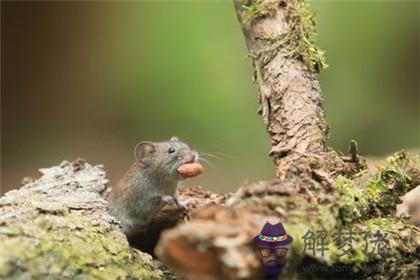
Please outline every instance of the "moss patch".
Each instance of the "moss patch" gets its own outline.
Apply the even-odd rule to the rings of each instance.
[[[25,224],[23,229],[21,224],[9,225],[9,228],[14,228],[21,233],[31,228],[31,232],[9,236],[0,235],[0,240],[2,249],[0,253],[0,278],[4,279],[41,278],[48,277],[48,279],[74,279],[83,278],[87,275],[97,279],[124,279],[128,278],[145,279],[158,279],[164,276],[153,270],[151,257],[138,251],[130,249],[127,242],[123,242],[116,233],[98,225],[92,225],[89,219],[77,212],[71,212],[64,220],[59,216],[41,216],[35,219],[32,224]]]
[[[92,166],[83,160],[78,160],[71,163],[66,161],[57,166],[40,170],[43,175],[38,179],[29,181],[18,190],[10,191],[0,198],[0,279],[167,279],[173,275],[149,255],[131,248],[126,238],[119,228],[116,222],[107,212],[107,202],[98,194],[105,190],[107,181],[102,166]]]
[[[285,17],[289,27],[286,33],[278,34],[260,34],[257,39],[265,43],[266,47],[251,54],[252,57],[262,57],[263,63],[267,63],[281,50],[282,55],[289,57],[294,57],[303,61],[311,72],[318,73],[327,67],[325,56],[323,51],[316,45],[317,39],[317,28],[315,20],[315,12],[311,10],[309,4],[302,0],[275,1],[269,0],[255,0],[251,1],[246,1],[242,6],[246,15],[245,20],[248,21],[256,20],[265,17],[274,15],[279,6],[284,9]]]
[[[315,20],[315,12],[311,10],[309,5],[307,2],[299,0],[288,0],[281,3],[286,6],[286,18],[289,24],[290,30],[282,39],[284,43],[287,52],[292,56],[302,59],[306,64],[309,70],[313,72],[319,72],[326,68],[327,66],[324,53],[316,44],[317,36],[317,28]]]
[[[249,22],[253,20],[267,16],[272,16],[275,14],[279,4],[279,0],[254,0],[250,1],[243,1],[242,6],[246,14],[245,21]]]
[[[380,275],[387,275],[387,279],[403,279],[416,278],[420,264],[420,236],[418,230],[414,225],[410,225],[405,218],[395,217],[395,209],[399,197],[420,183],[420,165],[419,155],[409,157],[403,150],[390,157],[372,173],[367,170],[361,171],[350,179],[343,176],[338,176],[335,181],[337,188],[333,191],[323,194],[315,182],[312,186],[306,182],[307,188],[318,194],[318,198],[326,198],[318,201],[302,192],[295,194],[296,190],[278,182],[273,185],[260,183],[242,188],[231,197],[232,202],[247,202],[257,208],[264,209],[265,213],[272,216],[280,213],[282,222],[286,230],[295,239],[289,247],[288,262],[284,275],[294,275],[298,278],[328,278],[353,277],[359,279],[363,279]],[[310,250],[304,253],[304,242],[302,238],[309,229],[316,234],[321,230],[327,233],[325,241],[329,246],[323,257],[318,250],[314,256]],[[381,251],[374,241],[377,231],[384,236],[385,249]],[[348,235],[351,230],[353,239],[349,246]],[[305,184],[296,179],[296,187]],[[341,243],[338,237],[340,231],[343,235]],[[341,269],[343,274],[335,273]],[[309,268],[314,270],[304,270]]]
[[[339,211],[339,218],[343,224],[348,224],[354,221],[376,217],[387,216],[395,214],[397,204],[400,203],[400,197],[419,184],[420,176],[419,155],[408,157],[404,150],[388,158],[384,164],[378,166],[377,172],[373,174],[363,171],[353,180],[340,176],[336,179],[339,193],[337,204]]]

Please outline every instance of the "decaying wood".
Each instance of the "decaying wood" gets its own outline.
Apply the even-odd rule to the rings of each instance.
[[[53,279],[95,278],[102,279],[176,279],[175,275],[146,252],[152,253],[162,231],[190,218],[189,213],[194,209],[223,203],[228,196],[207,191],[197,187],[180,189],[180,200],[187,204],[188,210],[184,210],[173,204],[165,206],[146,229],[128,242],[117,221],[107,213],[108,205],[104,197],[109,190],[103,166],[93,166],[81,159],[74,162],[65,161],[58,166],[40,169],[42,176],[38,179],[25,178],[21,188],[7,192],[0,200],[0,279],[42,279],[46,277]],[[141,252],[134,248],[141,248]]]
[[[260,278],[264,275],[258,264],[257,252],[254,247],[253,238],[258,235],[263,225],[267,221],[274,223],[281,221],[294,240],[289,247],[288,264],[279,277],[286,279],[295,278],[299,279],[340,278],[375,279],[384,275],[389,279],[404,279],[417,277],[420,264],[420,229],[406,219],[398,216],[396,209],[401,195],[414,188],[420,181],[420,155],[409,157],[402,153],[390,158],[373,173],[365,172],[351,180],[343,176],[338,176],[334,181],[335,188],[326,193],[320,183],[305,181],[289,181],[278,179],[268,182],[262,182],[242,187],[228,198],[225,204],[193,210],[191,221],[179,224],[174,228],[163,232],[156,249],[157,256],[172,269],[188,279],[219,279]],[[316,232],[321,230],[328,233],[329,252],[324,256],[312,255],[310,251],[303,252],[304,244],[302,237],[309,230]],[[387,236],[390,245],[385,258],[378,252],[364,255],[365,244],[360,236],[366,232],[374,232],[379,231]],[[358,236],[348,257],[342,258],[338,255],[340,245],[332,242],[332,237],[339,230],[346,232],[351,230]],[[317,268],[326,266],[325,271]],[[348,269],[341,269],[344,264]]]
[[[179,191],[180,200],[187,208],[183,209],[174,203],[164,206],[154,219],[140,232],[131,238],[129,239],[130,245],[143,251],[154,255],[154,250],[162,232],[175,226],[180,223],[189,221],[191,218],[191,213],[198,209],[205,208],[209,206],[223,204],[229,195],[219,194],[204,190],[199,186],[187,188],[180,186]]]
[[[257,254],[252,241],[267,220],[273,223],[281,221],[294,240],[289,249],[288,264],[280,276],[285,279],[298,278],[381,278],[384,274],[388,278],[398,279],[418,277],[420,261],[420,229],[396,215],[396,207],[400,196],[417,186],[420,179],[420,156],[407,157],[405,153],[398,153],[372,173],[366,170],[366,161],[358,155],[357,145],[353,140],[350,145],[349,155],[339,156],[325,147],[328,129],[325,119],[320,87],[314,70],[303,57],[290,55],[291,50],[283,45],[284,34],[302,31],[290,26],[290,17],[303,16],[295,13],[302,12],[302,0],[235,0],[235,7],[253,60],[255,80],[259,95],[260,111],[272,140],[270,155],[274,160],[278,178],[270,182],[262,182],[242,187],[222,205],[197,209],[192,215],[192,220],[163,233],[156,249],[157,255],[164,263],[188,279],[217,279],[262,277],[263,273],[259,267]],[[349,257],[340,260],[338,253],[340,244],[332,242],[332,236],[339,230],[353,230],[358,233],[379,230],[387,234],[390,242],[389,255],[384,259],[379,253],[363,255],[363,243],[359,237]],[[301,238],[308,230],[315,232],[321,230],[330,234],[330,254],[325,256],[315,256],[303,251],[304,244]],[[331,269],[344,264],[348,265],[350,269],[340,270]],[[325,270],[307,269],[321,266],[329,268]]]
[[[144,278],[165,279],[174,276],[160,264],[153,260],[151,256],[130,247],[117,222],[107,212],[107,203],[100,195],[106,188],[107,180],[105,176],[105,172],[101,166],[92,166],[83,160],[79,160],[72,163],[66,162],[54,167],[41,169],[42,178],[27,180],[20,189],[7,192],[0,200],[0,279],[74,279],[85,279],[89,278],[106,279]]]
[[[354,180],[339,177],[336,181],[337,188],[328,193],[322,192],[322,199],[315,197],[322,186],[297,182],[302,185],[298,189],[293,182],[278,179],[270,182],[261,182],[240,188],[236,193],[223,195],[206,191],[198,187],[181,189],[181,201],[187,202],[189,212],[185,213],[173,205],[164,208],[141,238],[138,248],[151,251],[163,229],[156,251],[158,258],[175,271],[189,280],[203,277],[209,279],[262,277],[252,241],[266,221],[276,222],[281,220],[290,235],[295,236],[288,265],[283,276],[290,277],[322,277],[321,272],[302,274],[302,267],[309,263],[335,263],[336,259],[310,256],[301,252],[302,242],[298,237],[308,229],[334,230],[338,225],[356,228],[378,227],[388,233],[392,246],[388,259],[382,260],[376,255],[365,258],[351,260],[351,264],[360,270],[365,266],[380,261],[379,270],[371,275],[355,274],[350,275],[364,277],[387,273],[391,278],[412,277],[420,264],[420,240],[419,229],[408,224],[406,218],[396,218],[397,198],[420,183],[420,156],[408,157],[403,152],[392,158],[375,173],[368,173]],[[27,180],[20,189],[7,192],[0,200],[0,277],[5,279],[42,278],[48,276],[53,279],[94,277],[108,279],[131,277],[135,279],[165,279],[176,278],[174,274],[149,255],[130,247],[117,222],[107,212],[107,204],[100,194],[105,190],[107,181],[102,167],[90,165],[81,159],[72,163],[64,162],[59,166],[41,170],[43,176],[36,180]],[[376,196],[366,196],[371,185],[375,183]],[[356,256],[361,252],[355,251]]]

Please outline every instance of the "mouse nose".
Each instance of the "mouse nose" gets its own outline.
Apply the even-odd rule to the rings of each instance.
[[[193,151],[189,152],[187,159],[188,161],[188,163],[193,163],[197,161],[198,159],[198,155],[196,151]]]

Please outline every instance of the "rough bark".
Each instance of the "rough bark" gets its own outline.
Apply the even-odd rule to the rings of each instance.
[[[81,159],[71,163],[66,161],[55,167],[40,169],[42,175],[39,179],[25,178],[22,188],[8,192],[0,198],[0,279],[85,279],[89,278],[106,279],[175,279],[176,275],[151,256],[162,231],[189,219],[189,213],[197,208],[205,208],[209,205],[223,203],[226,199],[225,195],[212,193],[197,187],[180,189],[180,200],[187,204],[189,210],[185,211],[174,204],[166,205],[145,230],[128,241],[122,231],[118,221],[108,214],[108,203],[104,198],[110,190],[107,186],[107,180],[102,166],[92,166]]]
[[[408,224],[405,218],[397,218],[395,210],[399,197],[420,184],[420,157],[407,157],[403,152],[391,158],[373,174],[368,172],[353,180],[340,176],[334,181],[334,191],[322,194],[322,201],[315,197],[322,186],[304,184],[297,189],[293,182],[278,179],[271,182],[261,182],[240,188],[236,193],[224,195],[212,193],[199,188],[181,189],[181,200],[188,201],[189,212],[187,216],[171,205],[163,210],[144,234],[137,237],[143,242],[131,244],[151,251],[163,230],[156,252],[160,259],[178,273],[186,278],[195,279],[202,277],[209,279],[263,277],[251,240],[267,220],[274,222],[280,219],[295,240],[290,250],[289,264],[284,272],[284,277],[338,277],[320,272],[303,272],[301,267],[317,264],[335,265],[338,261],[336,245],[330,246],[331,255],[327,257],[315,257],[302,253],[302,242],[299,238],[307,229],[332,231],[339,226],[357,229],[380,229],[388,233],[391,246],[390,255],[384,260],[377,255],[362,257],[359,247],[345,262],[355,269],[344,276],[364,278],[386,274],[390,278],[398,279],[416,276],[420,262],[420,239],[419,228]],[[43,176],[36,180],[27,180],[20,189],[7,192],[0,200],[0,279],[30,279],[34,278],[67,279],[92,277],[106,279],[122,278],[145,279],[161,279],[176,278],[174,274],[148,255],[130,247],[117,222],[107,212],[107,204],[100,194],[105,190],[107,181],[102,167],[90,165],[81,160],[72,163],[64,162],[59,166],[40,170]],[[373,273],[365,273],[363,269],[374,264],[378,268]],[[414,209],[415,203],[407,206]]]
[[[294,240],[289,249],[287,264],[279,278],[284,279],[322,279],[326,278],[365,279],[402,279],[417,278],[419,274],[420,260],[420,228],[395,212],[400,197],[420,184],[420,155],[409,157],[404,153],[400,153],[390,158],[373,172],[365,171],[352,180],[340,175],[332,181],[333,187],[329,192],[325,192],[323,187],[312,182],[297,182],[301,185],[296,188],[296,182],[278,179],[270,182],[262,182],[242,187],[228,198],[226,202],[212,207],[200,208],[193,212],[191,221],[164,232],[159,241],[156,251],[159,258],[172,269],[188,279],[220,279],[259,278],[265,276],[259,265],[257,254],[252,239],[258,234],[266,220],[275,223],[281,221]],[[304,244],[302,236],[309,230],[314,232],[325,231],[328,235],[327,240],[329,251],[325,256],[314,255],[309,251],[303,252]],[[372,254],[364,254],[364,242],[360,236],[365,232],[373,233],[378,230],[387,236],[390,244],[385,258],[377,251]],[[341,257],[340,245],[332,238],[340,229],[345,233],[351,229],[358,236],[349,255]],[[418,201],[410,204],[412,208],[419,207]]]
[[[107,203],[100,195],[106,188],[105,172],[101,166],[92,166],[82,160],[71,163],[65,162],[58,166],[39,170],[43,176],[36,180],[26,178],[26,183],[18,190],[8,191],[0,200],[0,279],[7,279],[83,279],[90,278],[105,279],[130,278],[145,279],[166,279],[172,275],[160,264],[153,260],[151,256],[130,247],[117,222],[107,213]]]
[[[395,213],[400,197],[420,183],[420,166],[419,155],[408,158],[405,153],[396,154],[374,172],[368,170],[364,159],[359,156],[356,142],[351,142],[348,156],[340,156],[325,147],[328,128],[325,120],[320,87],[315,73],[325,66],[321,51],[314,44],[315,27],[312,16],[304,2],[299,0],[235,0],[235,5],[253,63],[261,114],[272,140],[271,156],[276,166],[277,179],[241,187],[236,193],[230,196],[225,204],[195,211],[190,222],[176,227],[163,233],[155,251],[165,264],[189,279],[256,278],[264,275],[260,268],[253,240],[266,221],[277,222],[281,221],[294,240],[289,249],[288,264],[280,277],[287,279],[295,278],[314,279],[327,277],[338,278],[364,278],[380,279],[384,277],[394,279],[416,278],[419,274],[420,256],[420,229]],[[332,237],[340,229],[346,231],[367,232],[383,231],[389,237],[389,255],[384,258],[378,253],[364,255],[362,242],[359,237],[350,254],[344,258],[339,258],[340,245],[333,241]],[[321,230],[330,234],[326,241],[331,245],[327,256],[314,256],[302,250],[304,246],[302,236],[309,230],[316,232]],[[347,265],[347,269],[339,271],[340,265]]]
[[[213,205],[223,204],[229,195],[219,194],[204,190],[199,186],[187,188],[181,186],[179,190],[180,199],[187,207],[187,209],[182,209],[173,203],[166,206],[159,212],[143,230],[132,237],[129,240],[130,245],[154,256],[155,254],[154,250],[162,232],[175,226],[183,222],[188,222],[191,218],[191,213],[198,209],[206,208]]]
[[[239,20],[242,26],[248,48],[253,59],[255,83],[258,89],[258,99],[260,106],[259,112],[271,137],[272,148],[270,154],[274,161],[277,168],[277,174],[284,177],[292,166],[300,166],[306,155],[321,155],[326,151],[325,142],[327,138],[328,128],[324,118],[324,112],[321,89],[314,69],[310,68],[298,53],[294,56],[293,43],[289,40],[304,40],[304,38],[286,38],[290,32],[307,32],[303,30],[291,30],[295,28],[304,29],[306,23],[290,17],[299,17],[300,13],[296,15],[290,14],[299,9],[301,1],[273,1],[269,0],[263,1],[257,0],[253,1],[235,0],[235,5]],[[285,47],[286,43],[291,46]]]

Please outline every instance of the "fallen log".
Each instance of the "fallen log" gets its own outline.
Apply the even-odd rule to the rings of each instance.
[[[165,279],[174,276],[149,255],[130,247],[117,222],[107,212],[107,203],[100,195],[106,188],[107,180],[102,166],[93,166],[81,159],[71,163],[65,161],[55,167],[40,169],[42,176],[38,179],[26,179],[24,185],[19,189],[10,191],[0,198],[0,279],[42,279],[46,277],[50,279],[73,279],[90,277],[100,279],[132,278],[139,279]]]
[[[303,182],[297,177],[295,181],[278,179],[268,182],[262,182],[242,187],[228,198],[225,204],[198,209],[194,211],[190,222],[181,224],[163,233],[156,250],[158,257],[173,270],[189,279],[221,279],[258,278],[265,275],[260,268],[257,251],[253,239],[259,232],[266,221],[273,223],[281,222],[294,240],[288,250],[287,265],[280,276],[287,280],[295,276],[299,279],[340,278],[377,279],[384,276],[388,279],[415,279],[419,276],[420,258],[420,228],[405,218],[397,215],[396,209],[400,196],[413,189],[420,183],[420,155],[408,157],[403,151],[391,157],[374,172],[364,170],[352,180],[340,175],[334,179],[334,188],[327,192],[317,180]],[[322,255],[304,250],[306,245],[303,237],[307,232],[326,232],[325,244],[329,246],[326,253]],[[350,231],[354,232],[354,239],[350,250],[343,256],[343,244],[334,239],[335,234]],[[386,250],[372,250],[372,237],[378,232],[384,236]],[[366,245],[370,246],[365,253]]]

